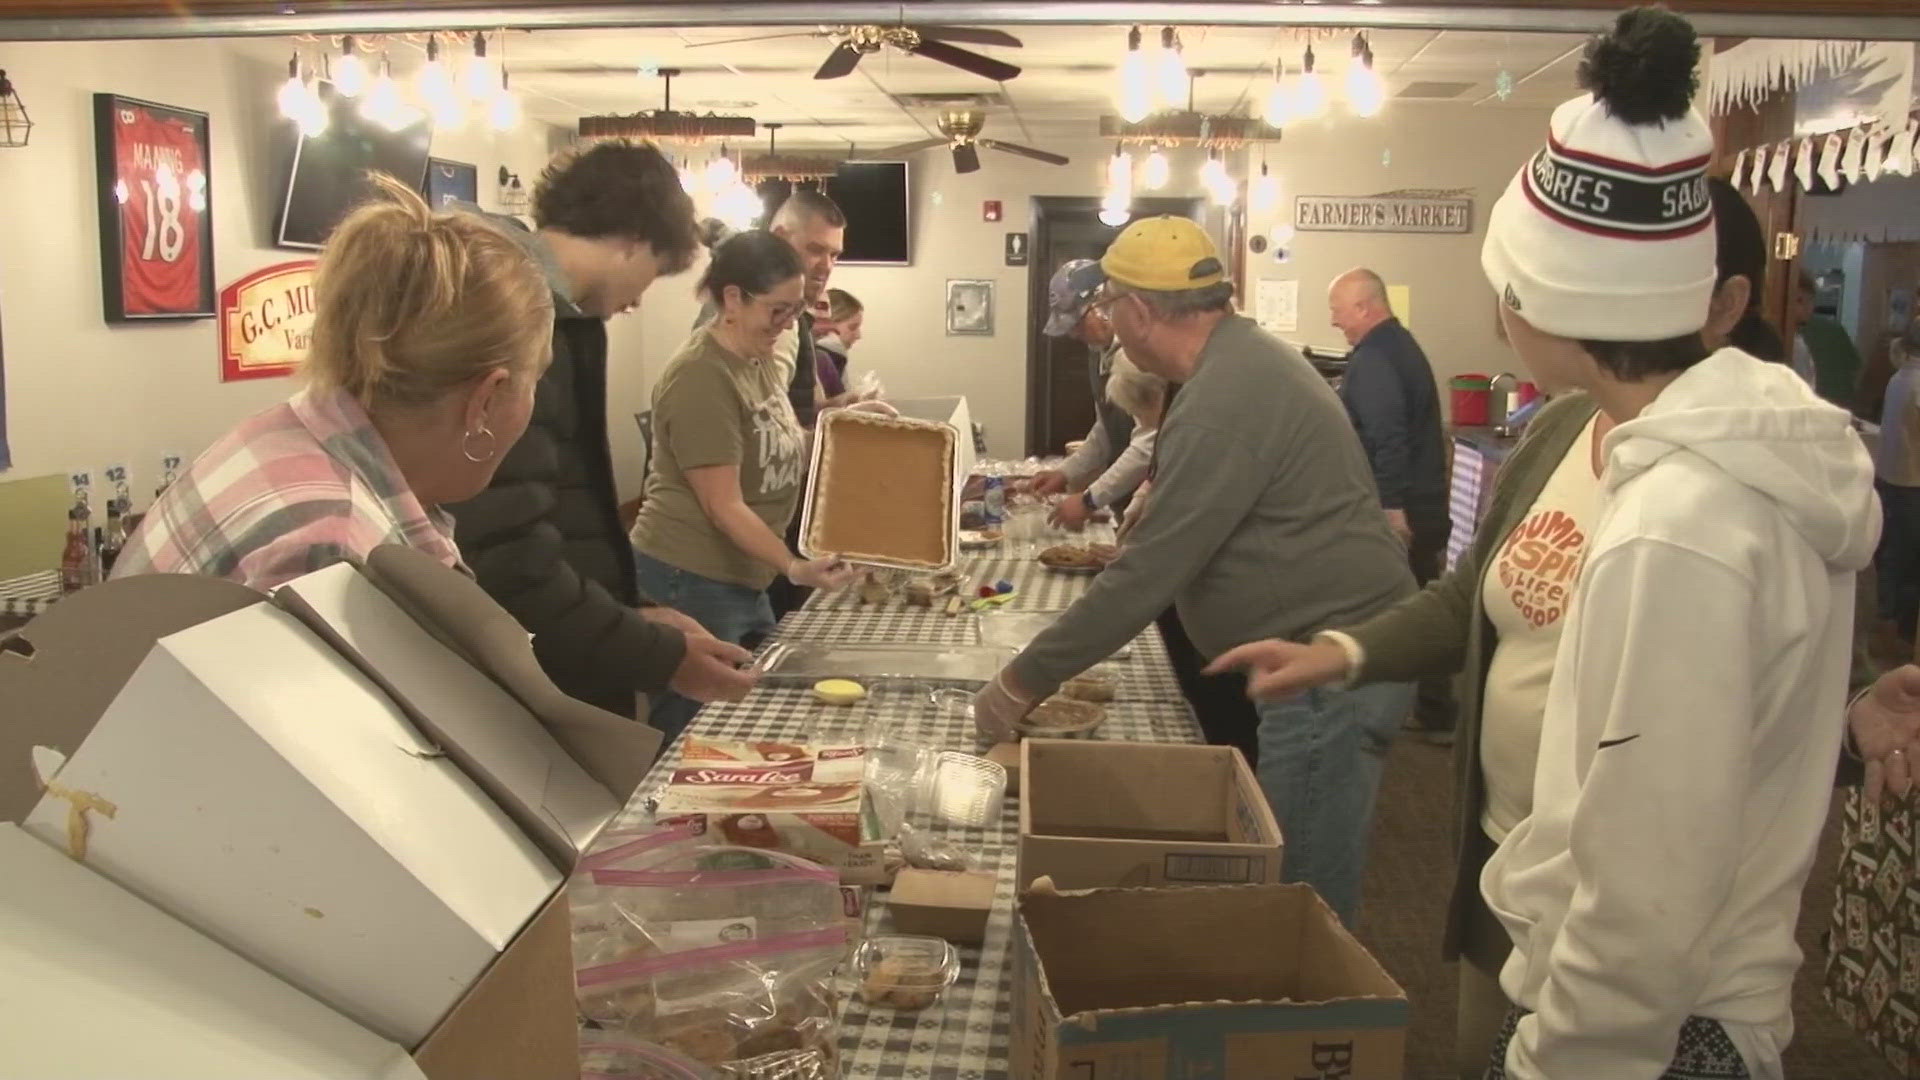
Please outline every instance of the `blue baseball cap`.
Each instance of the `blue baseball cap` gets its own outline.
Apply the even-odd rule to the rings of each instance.
[[[1108,277],[1097,260],[1076,258],[1065,263],[1057,269],[1049,283],[1048,296],[1050,316],[1043,328],[1043,333],[1055,337],[1068,336],[1074,331]]]

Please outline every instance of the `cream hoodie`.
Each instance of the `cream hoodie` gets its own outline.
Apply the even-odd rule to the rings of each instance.
[[[1778,1073],[1778,1054],[1791,1036],[1790,989],[1801,955],[1793,936],[1799,900],[1830,800],[1848,676],[1855,574],[1872,559],[1880,523],[1871,460],[1843,411],[1822,401],[1789,369],[1726,348],[1684,373],[1639,417],[1616,428],[1606,440],[1602,504],[1573,616],[1560,644],[1545,713],[1532,812],[1501,845],[1482,875],[1483,893],[1517,945],[1501,976],[1508,998],[1528,1010],[1507,1053],[1513,1078],[1656,1078],[1667,1068],[1689,1014],[1722,1020],[1757,1078]]]

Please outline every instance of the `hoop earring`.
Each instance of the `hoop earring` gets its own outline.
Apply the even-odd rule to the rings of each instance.
[[[497,436],[483,423],[478,431],[464,433],[461,447],[463,455],[468,461],[478,464],[492,460],[497,452]],[[484,436],[486,440],[485,454],[477,455],[469,444],[477,436]]]

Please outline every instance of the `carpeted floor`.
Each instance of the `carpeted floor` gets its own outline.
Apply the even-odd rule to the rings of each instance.
[[[1411,1006],[1406,1073],[1407,1080],[1443,1080],[1454,1076],[1456,972],[1453,965],[1440,962],[1438,945],[1452,876],[1452,853],[1448,836],[1451,820],[1452,751],[1404,738],[1393,749],[1381,792],[1370,853],[1360,937],[1407,991]],[[1897,1075],[1841,1024],[1820,995],[1820,936],[1829,914],[1838,830],[1836,808],[1803,903],[1800,939],[1806,957],[1795,989],[1796,1036],[1785,1058],[1788,1077],[1812,1080],[1890,1080]]]

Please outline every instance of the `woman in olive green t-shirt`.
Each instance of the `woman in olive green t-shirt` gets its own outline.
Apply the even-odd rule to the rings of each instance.
[[[653,459],[644,499],[631,534],[640,584],[646,596],[691,616],[719,638],[736,643],[770,632],[775,622],[764,591],[778,573],[803,586],[834,589],[850,581],[854,572],[835,558],[807,560],[790,553],[783,539],[798,502],[806,471],[806,434],[797,421],[773,358],[774,341],[793,324],[804,305],[801,263],[787,241],[759,230],[736,234],[717,246],[698,290],[717,310],[713,321],[699,330],[668,365],[653,392]],[[650,721],[673,739],[699,706],[671,694],[654,705]]]

